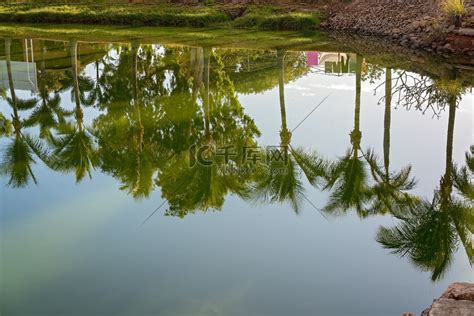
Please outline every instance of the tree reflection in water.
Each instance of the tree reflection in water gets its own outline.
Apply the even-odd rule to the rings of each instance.
[[[292,134],[287,125],[284,84],[285,84],[285,58],[286,52],[282,50],[278,50],[276,54],[278,70],[279,101],[281,122],[280,137],[280,146],[273,148],[273,155],[278,154],[278,157],[283,157],[283,159],[271,159],[266,165],[258,164],[257,174],[255,184],[253,190],[255,199],[267,202],[271,202],[275,201],[280,202],[288,201],[295,212],[299,211],[301,201],[304,197],[304,187],[300,176],[302,172],[310,184],[317,186],[326,175],[327,163],[315,152],[310,152],[298,147],[293,147],[291,143]]]
[[[79,182],[87,175],[91,176],[91,169],[98,166],[99,160],[95,143],[93,132],[84,125],[84,115],[81,103],[85,103],[84,92],[83,86],[80,82],[86,83],[87,90],[92,89],[88,79],[80,80],[77,51],[78,51],[78,42],[74,40],[70,42],[70,51],[71,65],[70,76],[71,80],[64,84],[66,87],[71,86],[72,92],[72,99],[75,104],[74,115],[75,119],[74,123],[70,122],[59,124],[57,128],[57,136],[52,136],[51,141],[53,149],[53,154],[51,158],[51,167],[55,170],[66,172],[74,172],[77,183]]]
[[[11,60],[11,48],[12,40],[9,38],[5,38],[5,52],[8,81],[10,89],[10,97],[6,98],[8,104],[11,108],[13,113],[11,123],[7,122],[3,114],[5,127],[10,123],[13,127],[13,138],[4,151],[0,168],[1,174],[6,174],[9,178],[8,184],[14,187],[23,187],[27,185],[31,179],[36,184],[37,180],[32,170],[32,166],[35,162],[34,157],[35,155],[45,162],[49,160],[49,155],[41,141],[23,132],[22,129],[24,124],[20,117],[19,111],[29,110],[36,107],[38,100],[34,98],[23,100],[17,97],[13,78]],[[5,130],[6,135],[11,133]]]
[[[368,205],[370,198],[370,189],[368,183],[368,177],[367,170],[361,147],[362,134],[360,128],[361,87],[362,69],[363,57],[357,54],[356,59],[356,91],[355,102],[354,127],[350,134],[350,142],[352,146],[343,157],[338,159],[329,167],[327,184],[324,189],[330,189],[331,193],[327,204],[324,208],[324,211],[334,215],[343,214],[353,207],[361,218],[368,216]]]
[[[350,147],[342,158],[331,160],[324,159],[316,153],[292,144],[292,131],[288,126],[285,84],[309,72],[301,52],[262,50],[253,52],[251,58],[248,51],[202,47],[167,47],[142,44],[136,41],[126,45],[96,46],[72,40],[61,44],[42,41],[38,73],[38,96],[27,100],[18,99],[12,72],[11,39],[5,39],[5,49],[9,94],[1,91],[11,110],[11,118],[0,112],[0,135],[9,139],[2,158],[1,172],[9,178],[8,185],[21,188],[36,179],[32,167],[37,156],[49,169],[74,174],[78,183],[95,169],[112,176],[120,182],[120,188],[135,198],[146,198],[158,187],[168,203],[166,215],[183,217],[197,211],[220,210],[228,194],[263,203],[288,202],[297,213],[302,199],[306,199],[304,181],[330,194],[323,211],[331,215],[344,215],[354,209],[360,218],[378,214],[390,214],[401,220],[393,227],[380,227],[376,240],[399,256],[408,256],[420,269],[430,271],[434,280],[439,280],[448,268],[458,247],[463,247],[471,263],[473,259],[472,235],[474,227],[473,201],[474,197],[473,177],[474,167],[472,150],[466,154],[465,166],[456,166],[453,161],[454,126],[457,106],[466,86],[453,75],[449,79],[424,77],[392,69],[393,65],[385,67],[385,103],[383,123],[383,159],[378,158],[374,149],[363,150],[360,122],[362,81],[377,77],[381,67],[369,65],[359,53],[355,59],[355,95],[354,126],[350,134]],[[410,191],[417,185],[410,165],[393,171],[390,164],[391,110],[398,95],[395,105],[426,111],[431,108],[438,117],[443,109],[448,109],[448,124],[445,171],[431,200],[413,195]],[[246,160],[242,148],[259,148],[260,130],[239,101],[238,93],[254,93],[264,91],[278,87],[281,125],[279,133],[280,145],[275,149],[284,160],[256,161]],[[57,47],[62,57],[51,63],[48,47]],[[66,92],[71,93],[72,110],[64,99]],[[233,154],[223,157],[221,150],[230,146]],[[208,163],[195,163],[198,152]],[[85,118],[84,109],[93,113],[90,122]],[[87,69],[88,65],[94,66],[93,76]],[[27,112],[23,120],[19,112]]]
[[[377,235],[377,240],[386,248],[391,249],[393,253],[403,256],[408,256],[413,263],[421,269],[432,273],[431,277],[434,281],[440,279],[447,270],[452,262],[453,256],[461,243],[471,264],[474,262],[472,236],[474,229],[474,214],[472,200],[469,196],[469,192],[472,191],[472,168],[468,167],[472,162],[472,157],[467,153],[466,158],[467,166],[457,172],[452,158],[453,152],[455,117],[457,106],[462,89],[455,79],[451,81],[433,84],[438,86],[435,93],[438,106],[447,107],[449,112],[446,146],[446,154],[445,171],[440,180],[439,187],[434,191],[432,200],[421,199],[414,204],[410,204],[397,210],[394,215],[402,221],[393,228],[381,227]],[[416,106],[420,108],[424,105],[420,103]]]

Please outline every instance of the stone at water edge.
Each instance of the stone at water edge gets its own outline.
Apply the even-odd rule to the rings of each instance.
[[[472,316],[474,313],[474,302],[470,301],[462,300],[457,300],[441,298],[434,302],[428,314],[430,316]]]
[[[465,300],[474,302],[474,284],[463,282],[457,282],[451,284],[442,295],[440,298],[452,299],[457,300]],[[473,311],[473,316],[474,314],[474,309]]]
[[[435,300],[430,308],[423,311],[421,315],[424,316],[474,316],[474,284],[463,282],[457,282],[452,284],[451,284],[441,296],[440,298]]]

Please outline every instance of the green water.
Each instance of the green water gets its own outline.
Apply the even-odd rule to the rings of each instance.
[[[150,30],[132,29],[114,39],[113,31],[89,30],[18,29],[0,41],[0,141],[2,170],[0,204],[0,315],[400,315],[407,310],[418,314],[453,281],[474,281],[472,234],[474,228],[472,139],[473,125],[472,65],[462,60],[444,60],[430,56],[416,55],[387,43],[322,35],[307,37],[289,33],[249,34],[219,37],[195,31],[184,38],[180,29],[163,29],[159,35],[145,36]]]

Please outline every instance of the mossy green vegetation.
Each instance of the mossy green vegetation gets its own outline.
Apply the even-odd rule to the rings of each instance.
[[[330,41],[325,33],[314,31],[266,31],[243,29],[215,28],[201,28],[197,29],[189,27],[154,27],[144,26],[140,27],[118,26],[63,25],[59,26],[53,25],[27,24],[0,24],[0,36],[8,36],[19,38],[63,39],[74,38],[86,42],[129,42],[135,40],[145,43],[159,43],[172,45],[227,47],[258,49],[279,48],[293,49],[300,47],[314,46],[315,42],[319,45],[328,45]]]
[[[461,16],[466,13],[466,8],[463,0],[446,0],[443,4],[443,9],[447,15],[454,17],[459,16]]]
[[[313,11],[299,12],[285,12],[281,7],[250,7],[245,14],[238,18],[234,22],[234,26],[247,28],[254,27],[262,29],[287,30],[309,30],[318,28],[321,20],[321,13]]]
[[[197,7],[192,10],[185,10],[179,7],[175,7],[167,5],[161,5],[156,7],[138,6],[73,6],[64,5],[60,6],[42,6],[38,7],[22,6],[4,6],[0,7],[0,21],[5,22],[50,23],[81,24],[124,25],[179,26],[185,26],[200,27],[224,22],[229,19],[225,14],[210,7]]]
[[[229,8],[211,5],[202,5],[190,6],[163,4],[147,5],[125,5],[121,4],[112,6],[106,5],[24,5],[0,5],[0,22],[40,23],[59,24],[90,24],[113,25],[152,26],[208,27],[229,27],[286,30],[313,30],[318,29],[322,15],[315,11],[289,11],[279,7],[261,6],[250,6],[235,16]]]

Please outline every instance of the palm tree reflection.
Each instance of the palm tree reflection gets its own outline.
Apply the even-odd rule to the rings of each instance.
[[[286,52],[282,50],[277,50],[278,79],[280,112],[281,118],[280,141],[280,148],[271,148],[270,156],[282,158],[280,159],[267,159],[267,165],[259,164],[258,172],[254,189],[254,197],[260,200],[270,202],[283,202],[288,201],[295,212],[299,211],[300,203],[304,196],[304,187],[300,175],[303,172],[310,184],[317,186],[326,174],[326,163],[316,152],[308,152],[301,148],[295,148],[291,146],[292,133],[287,126],[287,122],[284,90],[285,78],[285,60]]]
[[[396,212],[401,209],[405,208],[416,201],[416,198],[407,193],[415,187],[416,183],[415,179],[410,176],[411,170],[411,166],[409,165],[396,172],[390,171],[390,137],[391,115],[392,87],[392,68],[386,68],[385,87],[385,103],[384,122],[383,145],[383,166],[380,165],[374,151],[369,151],[366,156],[374,182],[376,183],[371,187],[370,193],[373,198],[370,213],[384,214]]]
[[[78,45],[78,41],[74,40],[70,42],[70,49],[71,67],[73,99],[75,103],[74,115],[76,120],[75,124],[71,123],[65,123],[58,126],[58,136],[54,138],[52,142],[54,147],[52,165],[55,170],[66,172],[74,172],[76,180],[78,183],[87,175],[91,176],[91,169],[97,167],[99,162],[94,137],[89,129],[84,126],[84,114],[82,109],[81,102],[85,99],[80,89],[80,83],[78,69],[78,59],[77,55]]]
[[[327,185],[324,188],[332,190],[327,204],[323,210],[327,213],[335,215],[346,213],[348,210],[354,208],[359,216],[363,218],[368,216],[370,212],[368,205],[371,195],[368,183],[368,176],[361,148],[361,144],[362,134],[360,130],[361,75],[363,58],[358,53],[356,56],[356,92],[354,122],[354,128],[350,134],[350,141],[353,147],[347,151],[345,155],[330,166],[328,173]]]
[[[460,178],[455,175],[455,168],[452,157],[453,149],[455,115],[459,94],[449,93],[446,100],[449,111],[447,137],[445,172],[440,181],[439,188],[435,190],[432,201],[422,200],[395,215],[402,221],[393,228],[380,227],[376,239],[386,248],[403,257],[408,256],[413,263],[422,270],[431,272],[431,277],[433,281],[440,279],[449,267],[453,260],[453,256],[461,243],[472,265],[474,256],[472,241],[472,234],[474,230],[474,212],[472,203],[462,198],[463,188],[465,188],[462,173]],[[460,179],[461,186],[454,186],[455,178]],[[453,188],[459,191],[453,193]],[[473,185],[469,181],[468,185]]]
[[[74,113],[61,107],[61,99],[60,95],[55,87],[57,80],[61,78],[61,74],[57,74],[53,72],[47,72],[45,63],[46,55],[46,45],[44,40],[41,40],[41,46],[40,67],[38,74],[39,95],[40,99],[39,106],[36,107],[24,122],[24,126],[27,127],[39,126],[39,137],[50,141],[52,136],[52,130],[60,124],[65,124],[65,118],[73,114]],[[50,95],[53,90],[54,92],[53,96]]]
[[[17,97],[14,85],[11,60],[11,46],[12,40],[9,38],[5,38],[5,49],[7,72],[10,91],[10,96],[7,101],[13,111],[11,124],[13,127],[13,139],[6,147],[0,167],[0,172],[10,177],[8,184],[13,187],[23,187],[27,185],[31,179],[35,184],[37,181],[31,167],[35,162],[34,157],[35,155],[45,162],[48,162],[48,153],[45,149],[43,144],[38,140],[22,132],[23,124],[19,115],[19,110],[29,110],[35,107],[37,103],[37,99],[22,100]],[[9,122],[5,120],[5,126]]]

